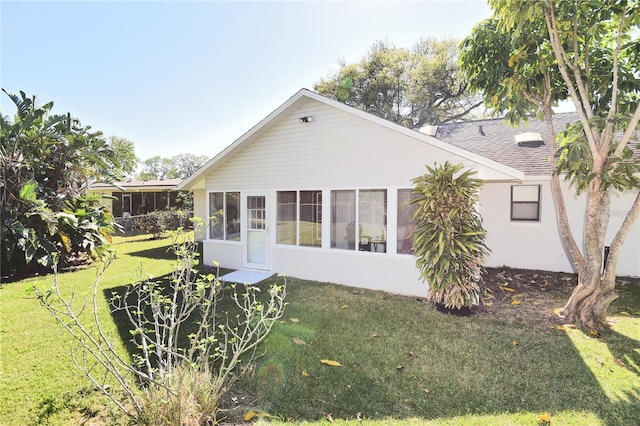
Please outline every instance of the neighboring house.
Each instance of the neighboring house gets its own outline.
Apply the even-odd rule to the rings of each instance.
[[[415,205],[409,205],[414,178],[427,172],[425,166],[443,162],[462,163],[484,181],[478,206],[488,233],[488,244],[492,251],[487,265],[562,271],[572,271],[559,238],[549,184],[548,148],[533,140],[517,146],[514,135],[524,132],[542,132],[531,124],[528,129],[510,129],[500,121],[490,120],[428,128],[434,136],[409,129],[303,89],[203,166],[198,172],[182,182],[177,189],[194,190],[194,214],[207,219],[208,225],[198,237],[203,243],[204,265],[216,261],[225,268],[264,270],[296,277],[421,296],[427,295],[427,286],[420,281],[408,236]],[[622,275],[640,276],[640,230],[637,223],[629,236],[621,257],[619,270]],[[612,220],[614,227],[632,201],[632,196],[617,196],[613,198]],[[582,218],[584,200],[568,197],[571,218]],[[580,223],[574,222],[576,231],[580,234]]]
[[[182,202],[179,196],[179,192],[176,188],[181,183],[182,179],[165,179],[161,180],[134,180],[112,184],[102,183],[95,183],[90,186],[89,193],[100,193],[113,198],[103,198],[103,203],[112,213],[116,218],[144,214],[158,210],[163,210],[173,207],[181,207]]]

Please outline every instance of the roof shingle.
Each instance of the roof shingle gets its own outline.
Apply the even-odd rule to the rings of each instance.
[[[527,132],[539,133],[544,139],[547,131],[545,122],[534,119],[530,119],[528,123],[515,127],[511,127],[502,119],[488,119],[466,122],[448,123],[439,125],[435,137],[450,144],[514,168],[521,171],[529,176],[547,176],[551,174],[550,151],[550,144],[535,146],[520,146],[516,143],[515,136]],[[563,130],[568,123],[572,123],[578,120],[577,112],[561,113],[554,115],[554,127],[557,132]]]

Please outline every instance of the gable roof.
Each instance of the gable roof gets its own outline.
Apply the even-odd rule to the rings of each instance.
[[[448,123],[438,126],[436,137],[441,140],[458,147],[475,153],[519,170],[528,176],[550,176],[552,171],[550,160],[550,145],[526,146],[520,146],[516,143],[515,136],[523,133],[530,132],[539,133],[544,139],[548,128],[545,122],[532,118],[527,123],[523,123],[516,127],[511,127],[502,119],[489,119],[466,122]],[[566,125],[579,120],[577,112],[554,114],[554,130],[559,131],[565,129]]]
[[[431,145],[455,155],[477,163],[482,166],[495,170],[514,179],[521,179],[525,176],[522,171],[439,139],[405,127],[313,92],[307,89],[302,89],[234,142],[212,158],[195,173],[180,184],[177,189],[192,189],[204,186],[204,178],[210,173],[235,155],[239,151],[273,127],[294,111],[311,101],[319,102],[412,138]]]

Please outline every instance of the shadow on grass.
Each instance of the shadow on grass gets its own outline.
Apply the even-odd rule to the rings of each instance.
[[[138,299],[138,295],[135,291],[130,293],[126,299],[126,292],[131,286],[127,285],[103,290],[104,298],[110,302],[111,315],[118,331],[119,336],[123,344],[130,355],[141,355],[141,350],[133,340],[131,331],[136,328],[131,322],[124,307],[116,308],[111,302],[116,296],[121,303],[126,302],[134,312]],[[188,335],[191,331],[193,323],[193,318],[182,326],[180,336],[182,339],[179,343],[183,348],[188,342]],[[161,288],[171,289],[172,273],[153,278],[153,282],[158,283]],[[146,312],[147,318],[154,318],[151,309],[147,307]],[[145,327],[151,327],[153,324],[146,324]],[[177,303],[181,302],[179,297]]]
[[[401,420],[410,418],[443,419],[469,415],[494,415],[508,413],[543,413],[582,412],[593,413],[606,425],[633,425],[640,417],[640,380],[625,385],[615,398],[609,396],[585,359],[565,332],[541,327],[534,322],[523,324],[506,323],[494,318],[458,317],[441,313],[419,300],[359,289],[288,278],[287,312],[263,345],[265,356],[259,360],[253,376],[236,384],[245,392],[255,395],[259,408],[288,420],[297,421],[322,419],[330,412],[334,419],[354,419],[358,412],[370,420],[390,418]],[[637,349],[640,342],[612,331],[603,337],[614,357],[640,365]],[[123,342],[132,354],[139,349],[131,341],[130,325],[123,311],[114,311],[113,317]],[[337,360],[342,366],[336,367],[321,363],[323,359]],[[123,295],[125,287],[104,291],[109,299],[112,292]],[[158,278],[168,283],[171,275]],[[264,289],[272,280],[259,285]],[[635,377],[640,375],[635,367]]]
[[[617,363],[635,374],[640,378],[640,340],[634,339],[613,330],[610,330],[606,332],[604,339],[612,355]],[[637,403],[640,404],[640,399]]]
[[[329,412],[334,419],[354,419],[358,412],[368,419],[445,418],[468,415],[487,415],[503,413],[532,413],[578,411],[594,413],[607,425],[635,425],[640,416],[640,382],[627,383],[621,392],[627,396],[610,399],[574,344],[564,332],[540,327],[533,323],[522,325],[507,324],[495,319],[472,317],[461,318],[440,313],[431,307],[414,299],[312,282],[289,279],[287,318],[296,318],[295,326],[306,329],[305,345],[291,343],[293,337],[299,337],[288,323],[277,325],[265,346],[269,360],[257,368],[254,387],[260,405],[271,414],[296,421],[322,419]],[[631,355],[639,342],[612,336],[612,353]],[[321,364],[320,359],[332,359],[341,363],[340,368]]]
[[[158,259],[175,260],[175,255],[171,246],[163,246],[160,247],[128,253],[129,256],[149,258],[154,259]]]

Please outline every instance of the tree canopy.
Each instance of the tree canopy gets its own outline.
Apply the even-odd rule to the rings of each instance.
[[[470,95],[467,89],[467,83],[460,74],[457,63],[457,41],[449,39],[439,40],[431,38],[423,38],[410,49],[398,48],[385,42],[377,42],[359,62],[348,64],[340,60],[338,71],[314,84],[314,90],[321,94],[404,126],[415,129],[428,125],[433,125],[464,118],[483,102],[477,97]]]
[[[137,167],[139,161],[135,153],[135,146],[133,142],[125,138],[114,136],[109,136],[109,145],[119,163],[119,167],[116,174],[120,180],[124,180],[127,177],[132,176],[135,174]]]
[[[194,154],[185,153],[177,156],[171,157],[177,174],[179,178],[185,179],[192,175],[202,166],[209,160],[209,157],[202,155],[199,156]]]
[[[138,178],[144,180],[157,180],[177,178],[178,176],[176,169],[173,162],[170,158],[167,158],[157,155],[142,161],[143,170],[139,173]]]
[[[569,257],[578,273],[578,285],[561,313],[566,320],[580,323],[589,329],[606,326],[606,312],[611,302],[617,298],[615,291],[615,277],[618,260],[623,243],[640,212],[640,157],[631,148],[637,135],[640,116],[640,40],[640,6],[637,0],[615,0],[523,2],[512,0],[490,0],[494,16],[476,26],[470,36],[463,41],[460,55],[462,72],[468,78],[470,90],[482,91],[485,104],[512,123],[527,120],[530,115],[546,120],[548,130],[545,138],[551,149],[550,157],[555,173],[550,180],[561,236]],[[561,175],[571,182],[575,191],[585,193],[586,201],[583,243],[579,244],[572,231],[566,209],[560,179]],[[612,240],[606,244],[611,247],[605,267],[602,271],[605,241],[610,215],[612,194],[617,191],[630,192],[635,200]],[[555,129],[552,120],[554,104],[563,99],[570,99],[578,113],[579,121],[565,129]]]
[[[156,180],[180,178],[183,179],[187,178],[197,171],[203,165],[208,161],[209,157],[185,153],[169,158],[164,157],[157,155],[142,161],[143,168],[137,178],[144,180]]]

